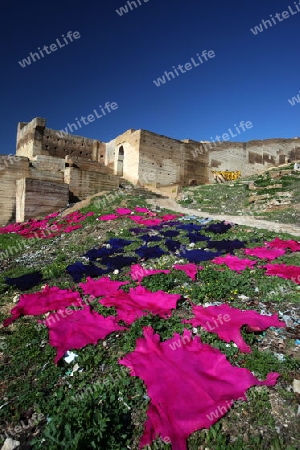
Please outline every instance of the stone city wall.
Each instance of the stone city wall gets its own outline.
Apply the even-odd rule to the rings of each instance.
[[[62,133],[61,131],[46,128],[46,120],[42,118],[36,118],[28,123],[18,123],[16,155],[25,156],[31,159],[39,155],[51,156],[58,158],[65,158],[66,155],[75,156],[98,162],[104,164],[105,152],[106,148],[104,143],[100,141],[71,134]]]
[[[48,214],[66,207],[69,201],[69,185],[59,182],[31,179],[30,177],[17,180],[16,185],[16,222],[22,222],[34,218],[47,215]]]
[[[144,130],[142,129],[141,134],[139,154],[139,161],[138,176],[141,184],[150,184],[151,179],[153,184],[157,183],[162,186],[178,183],[183,183],[185,171],[185,162],[184,157],[185,151],[184,144],[180,141],[176,140]]]
[[[2,169],[0,172],[0,226],[4,226],[10,221],[16,221],[16,180],[26,177],[29,173],[29,162],[28,158],[20,157],[12,162],[11,164],[5,167],[4,163],[5,159],[5,156],[0,156],[0,164]]]

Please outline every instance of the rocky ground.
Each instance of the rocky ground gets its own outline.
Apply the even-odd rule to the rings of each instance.
[[[216,214],[219,216],[234,216],[233,220],[237,223],[243,223],[247,220],[255,226],[259,226],[259,222],[252,221],[255,219],[267,222],[269,229],[272,229],[270,223],[285,224],[293,225],[298,229],[300,225],[300,172],[293,171],[289,165],[285,165],[275,169],[266,171],[259,175],[246,178],[242,178],[236,181],[202,186],[184,188],[178,199],[179,204],[190,209],[203,213]]]

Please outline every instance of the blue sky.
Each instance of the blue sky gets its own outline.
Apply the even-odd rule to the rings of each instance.
[[[77,2],[67,0],[63,2],[7,2],[2,6],[1,47],[1,137],[0,154],[15,153],[16,130],[18,121],[26,122],[37,116],[46,118],[48,127],[60,130],[82,116],[86,117],[108,102],[117,102],[118,108],[82,128],[77,134],[107,142],[130,128],[148,130],[178,139],[210,140],[232,129],[242,121],[251,121],[253,126],[234,139],[242,141],[275,137],[294,137],[299,135],[300,104],[292,105],[287,101],[300,92],[299,60],[300,17],[293,0],[253,1],[147,0],[138,0],[142,3],[121,16],[115,11],[128,3],[124,0],[94,1]],[[214,52],[216,56],[158,87],[152,82],[180,64],[184,66],[204,50]],[[249,30],[278,13],[288,10],[289,5],[296,13],[255,35]],[[49,55],[22,68],[18,62],[47,45]],[[78,31],[81,37],[52,52],[48,49],[58,38],[63,45],[63,37],[70,31]]]

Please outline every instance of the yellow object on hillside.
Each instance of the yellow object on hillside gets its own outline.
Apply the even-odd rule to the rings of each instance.
[[[231,181],[239,179],[241,176],[241,172],[239,171],[229,171],[225,170],[227,171],[212,171],[212,173],[216,182],[220,182],[222,183],[227,181]]]

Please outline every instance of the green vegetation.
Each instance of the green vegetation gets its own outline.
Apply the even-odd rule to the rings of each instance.
[[[26,425],[33,412],[42,413],[45,418],[37,426],[22,429],[20,433],[11,436],[21,441],[20,449],[74,450],[107,449],[115,450],[138,449],[139,440],[142,433],[149,401],[144,384],[138,377],[131,377],[126,369],[118,364],[119,359],[135,349],[136,339],[141,338],[143,326],[152,326],[164,342],[176,332],[181,333],[185,327],[191,329],[190,325],[183,324],[181,320],[191,318],[191,301],[197,304],[218,301],[225,301],[238,308],[273,311],[286,311],[300,303],[299,286],[288,280],[263,275],[263,269],[257,268],[238,273],[205,261],[195,283],[181,271],[173,271],[168,275],[159,274],[144,278],[142,285],[153,291],[161,290],[182,295],[178,307],[167,321],[151,315],[138,319],[127,331],[112,334],[95,346],[90,345],[74,352],[79,356],[69,365],[62,359],[56,367],[53,362],[55,351],[48,343],[48,332],[45,326],[37,326],[37,320],[44,318],[23,317],[7,328],[0,328],[1,393],[2,397],[0,412],[0,441],[5,432],[22,422]],[[235,346],[226,344],[214,334],[199,330],[203,341],[221,350],[234,365],[247,368],[263,380],[269,371],[277,371],[282,375],[274,388],[260,387],[250,389],[247,394],[248,402],[237,402],[227,414],[208,430],[197,431],[189,439],[189,450],[209,449],[254,450],[268,449],[277,450],[296,450],[298,437],[296,413],[298,400],[288,389],[300,368],[300,360],[292,353],[295,338],[290,334],[285,334],[285,347],[279,351],[273,330],[262,333],[248,333],[243,329],[243,337],[253,351],[249,354],[241,354]],[[141,242],[128,229],[134,226],[130,219],[107,222],[96,221],[94,217],[113,212],[116,206],[147,206],[146,200],[128,194],[111,202],[107,208],[100,207],[96,197],[82,212],[94,211],[96,215],[83,222],[83,228],[53,239],[31,239],[26,241],[26,247],[15,255],[2,261],[2,271],[0,275],[0,322],[8,316],[17,290],[7,287],[4,282],[6,276],[18,276],[40,268],[50,284],[63,288],[78,287],[64,270],[67,265],[77,260],[88,250],[115,236],[134,240],[124,254],[131,256]],[[210,235],[215,239],[242,239],[250,247],[258,246],[276,237],[275,233],[257,229],[249,234],[244,227],[234,227],[225,235]],[[235,187],[207,186],[195,189],[203,207],[207,198],[213,199],[212,188],[221,196],[228,196],[228,205],[233,194],[240,196],[240,204],[245,203],[246,187],[235,182]],[[168,269],[179,258],[175,255],[167,255],[157,260],[148,260],[146,267]],[[24,240],[16,235],[0,235],[0,246],[3,250]],[[278,261],[300,266],[300,252],[282,256]],[[92,307],[105,316],[115,313],[114,308],[106,308],[96,303]],[[271,395],[275,396],[282,408],[281,416],[275,415]],[[111,277],[122,281],[129,280],[126,269]],[[158,440],[150,448],[167,450],[170,446]],[[286,234],[279,234],[282,239],[294,238]],[[186,243],[181,233],[176,240]],[[71,376],[75,363],[80,368]],[[204,247],[204,243],[200,241],[196,248]],[[277,353],[283,353],[283,358],[279,359]],[[35,293],[41,286],[30,290]],[[288,427],[282,426],[288,419]],[[235,254],[243,255],[239,249]]]
[[[279,178],[272,178],[270,175],[271,171],[268,171],[261,175],[243,178],[236,181],[232,181],[222,184],[215,184],[184,188],[182,194],[182,198],[179,202],[181,205],[213,214],[242,215],[250,215],[260,219],[272,221],[277,221],[296,225],[300,223],[300,212],[299,208],[300,196],[300,173],[284,174]],[[261,195],[269,194],[269,198],[263,200],[258,202],[249,202],[249,197],[254,194]],[[280,192],[293,195],[289,198],[291,205],[283,204],[285,197],[278,195]],[[250,190],[249,185],[251,183],[260,190]],[[272,204],[272,200],[276,200],[279,206]],[[271,187],[278,184],[282,184],[282,187]]]

